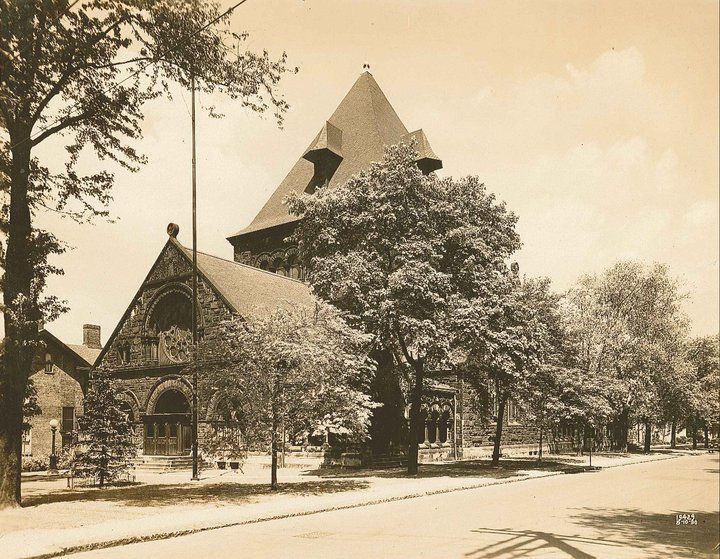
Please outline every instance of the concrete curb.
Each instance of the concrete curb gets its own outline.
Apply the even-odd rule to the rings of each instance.
[[[515,478],[498,480],[488,483],[481,483],[449,488],[439,489],[359,502],[281,514],[262,516],[256,518],[166,532],[137,536],[133,536],[61,548],[56,551],[37,555],[22,556],[22,559],[49,559],[65,555],[122,546],[131,544],[162,540],[214,530],[231,527],[248,525],[288,518],[299,517],[369,506],[430,496],[470,490],[569,474],[563,470],[554,472],[547,472],[533,476],[523,475]],[[605,469],[628,466],[684,457],[701,455],[703,454],[677,454],[622,464],[617,464],[601,467]]]

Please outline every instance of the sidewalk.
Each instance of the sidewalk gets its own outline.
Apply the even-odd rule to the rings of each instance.
[[[366,505],[581,471],[588,463],[588,457],[549,456],[539,464],[534,460],[503,459],[499,468],[491,468],[488,461],[473,461],[422,465],[419,477],[409,478],[399,469],[376,471],[300,471],[290,468],[279,471],[281,489],[275,493],[269,490],[269,470],[261,465],[248,465],[244,474],[215,470],[204,471],[201,482],[189,482],[187,472],[139,475],[138,484],[102,490],[91,488],[65,489],[65,479],[30,474],[24,482],[25,503],[23,508],[0,512],[0,543],[5,559],[58,556],[63,553],[153,539],[160,539],[215,528]],[[704,451],[663,451],[647,455],[593,455],[593,466],[614,467],[704,453]]]

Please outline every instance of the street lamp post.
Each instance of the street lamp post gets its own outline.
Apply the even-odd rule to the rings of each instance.
[[[55,443],[56,437],[56,432],[58,427],[58,423],[57,419],[52,419],[49,423],[52,435],[51,438],[51,450],[49,466],[49,473],[57,473],[57,459]]]

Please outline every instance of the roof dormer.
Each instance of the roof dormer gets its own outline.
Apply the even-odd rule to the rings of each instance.
[[[314,174],[306,190],[310,192],[314,191],[318,186],[327,185],[343,158],[342,151],[342,131],[327,120],[321,130],[303,155],[303,158],[314,164]]]
[[[442,161],[433,151],[425,134],[422,129],[404,135],[401,141],[407,144],[413,144],[418,154],[416,162],[421,171],[426,175],[432,172],[442,168]]]

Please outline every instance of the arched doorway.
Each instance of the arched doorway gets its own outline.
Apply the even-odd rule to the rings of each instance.
[[[184,393],[176,389],[168,389],[161,393],[155,403],[153,413],[145,416],[144,454],[149,455],[180,455],[187,454],[191,448],[191,409],[187,398]]]

